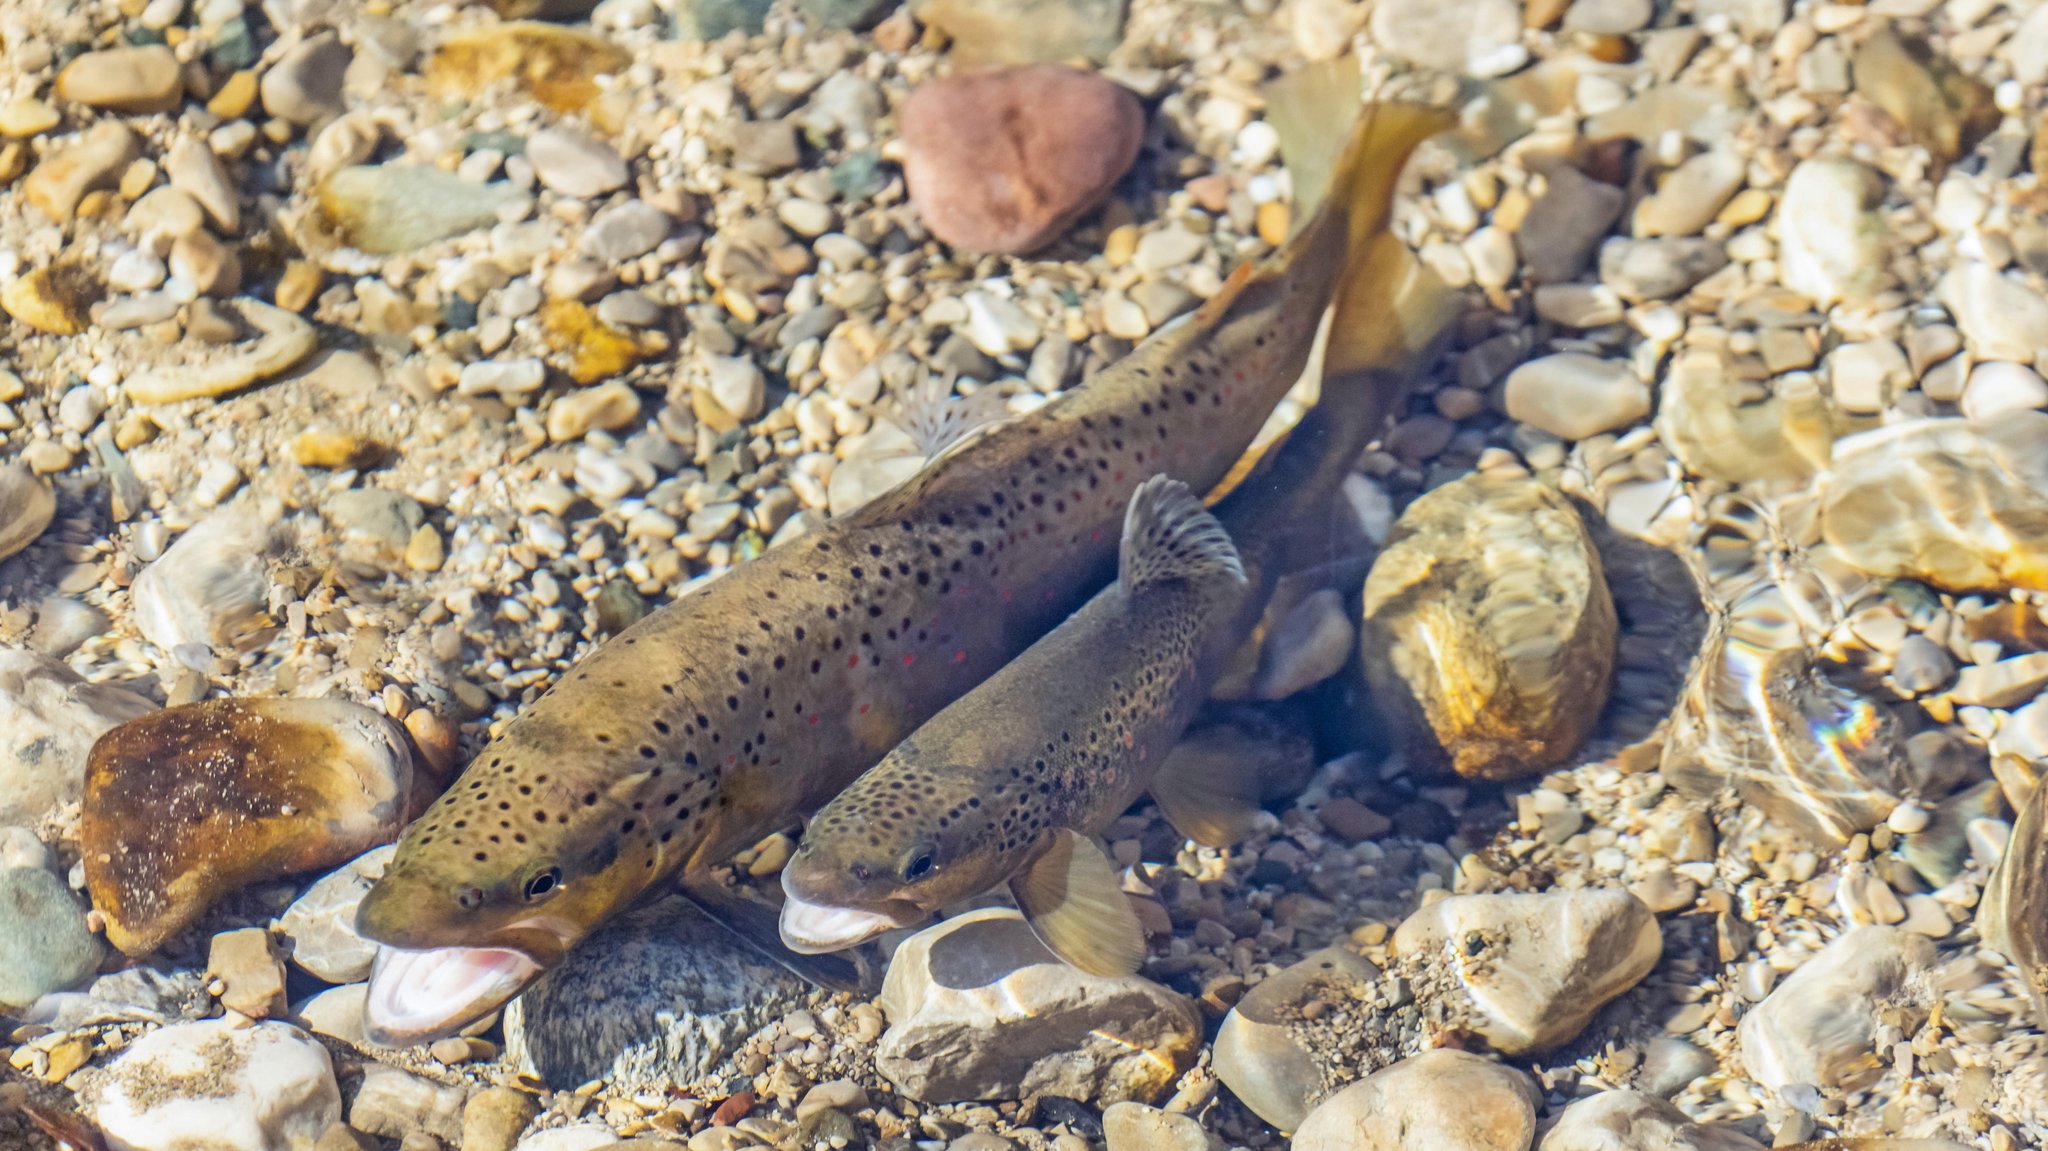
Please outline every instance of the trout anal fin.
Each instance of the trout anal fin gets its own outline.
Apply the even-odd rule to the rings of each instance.
[[[1184,483],[1159,474],[1139,485],[1127,509],[1119,552],[1119,583],[1125,595],[1136,595],[1151,587],[1174,581],[1202,582],[1216,578],[1244,586],[1246,578],[1241,559],[1226,530]]]
[[[684,880],[678,887],[682,895],[715,921],[767,958],[810,982],[828,990],[858,992],[865,990],[867,965],[857,961],[853,952],[811,955],[797,954],[781,944],[779,909],[706,879],[701,881]]]
[[[1010,881],[1010,891],[1035,935],[1056,955],[1086,973],[1103,976],[1126,976],[1136,973],[1146,953],[1145,935],[1131,904],[1119,886],[1115,867],[1093,842],[1070,829],[1048,829],[1040,833],[1040,849],[1028,866]]]
[[[1180,835],[1208,848],[1227,848],[1252,836],[1260,810],[1258,780],[1245,771],[1246,761],[1228,749],[1217,749],[1184,742],[1169,752],[1160,765],[1148,791],[1164,817]]]

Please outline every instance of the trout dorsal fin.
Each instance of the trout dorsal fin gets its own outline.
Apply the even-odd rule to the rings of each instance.
[[[1040,833],[1040,849],[1026,868],[1010,880],[1010,890],[1026,920],[1040,940],[1059,957],[1088,974],[1107,976],[1134,975],[1146,952],[1144,931],[1127,897],[1118,885],[1116,868],[1094,843],[1071,829],[1047,829]]]
[[[1152,586],[1175,580],[1201,580],[1219,577],[1241,584],[1247,581],[1240,558],[1226,530],[1184,483],[1159,474],[1139,485],[1128,507],[1120,545],[1119,582],[1125,595],[1134,595]]]
[[[1004,398],[994,387],[985,387],[967,396],[954,395],[956,373],[948,372],[941,376],[930,377],[916,385],[897,401],[896,410],[889,418],[904,431],[927,459],[936,459],[973,438],[975,434],[1001,421],[1006,414]]]

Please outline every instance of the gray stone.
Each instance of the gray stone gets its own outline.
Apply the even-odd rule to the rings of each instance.
[[[1852,929],[1790,974],[1740,1022],[1737,1035],[1743,1065],[1757,1082],[1776,1091],[1799,1084],[1860,1090],[1881,1076],[1884,1066],[1873,1058],[1872,1045],[1894,1002],[1926,997],[1917,979],[1937,958],[1931,940],[1894,927],[1865,926]]]
[[[424,522],[424,510],[417,501],[402,493],[384,489],[366,488],[348,490],[330,497],[325,508],[326,514],[350,541],[370,547],[380,555],[392,558],[402,556],[413,534]]]
[[[462,1114],[470,1093],[468,1087],[447,1085],[382,1064],[366,1064],[362,1080],[348,1111],[349,1126],[369,1134],[400,1138],[421,1130],[450,1145],[460,1145],[462,1137]]]
[[[1188,1115],[1169,1112],[1134,1102],[1120,1102],[1110,1106],[1103,1112],[1103,1125],[1108,1151],[1220,1151],[1223,1143],[1203,1130],[1200,1122]]]
[[[1651,413],[1651,392],[1626,361],[1605,359],[1579,352],[1560,352],[1530,361],[1510,372],[1502,397],[1509,417],[1567,440],[1577,440],[1628,427]]]
[[[1893,659],[1891,675],[1894,685],[1916,696],[1937,690],[1952,679],[1956,669],[1954,658],[1945,647],[1923,635],[1913,634],[1903,641]]]
[[[1682,1038],[1663,1036],[1651,1040],[1644,1050],[1636,1085],[1640,1091],[1660,1096],[1674,1095],[1698,1078],[1716,1071],[1719,1064],[1712,1054]]]
[[[1540,283],[1563,283],[1573,280],[1583,269],[1600,242],[1624,210],[1628,197],[1623,189],[1592,179],[1571,166],[1560,166],[1547,173],[1547,191],[1533,202],[1514,237],[1530,279]]]
[[[355,911],[372,883],[381,877],[396,847],[388,845],[375,849],[313,883],[280,917],[278,928],[290,942],[290,960],[300,968],[329,983],[342,984],[368,979],[378,946],[358,935],[354,927]]]
[[[1600,250],[1599,271],[1601,282],[1632,303],[1663,299],[1681,294],[1724,267],[1728,261],[1722,245],[1717,241],[1688,237],[1661,237],[1644,239],[1615,238],[1606,242]]]
[[[676,38],[687,40],[716,40],[734,32],[747,36],[759,35],[764,29],[766,18],[771,6],[770,0],[689,0],[677,7],[673,17],[673,26]]]
[[[1426,68],[1463,72],[1482,78],[1511,72],[1528,59],[1519,42],[1522,30],[1521,8],[1510,0],[1478,0],[1473,4],[1449,5],[1430,0],[1384,0],[1374,6],[1369,20],[1373,40],[1385,51]]]
[[[1042,1093],[1107,1103],[1156,1100],[1193,1063],[1201,1044],[1200,1016],[1187,999],[1140,977],[1108,978],[1086,974],[1054,957],[1013,909],[986,909],[961,915],[917,934],[896,949],[879,1002],[891,1022],[876,1051],[876,1069],[906,1097],[928,1103],[1023,1098]]]
[[[940,29],[953,39],[952,55],[962,62],[981,64],[1061,63],[1080,58],[1101,62],[1122,42],[1129,0],[916,0],[911,11],[920,22]]]
[[[1282,1130],[1295,1130],[1324,1094],[1322,1066],[1308,1039],[1295,1028],[1308,1004],[1356,999],[1380,974],[1371,962],[1339,946],[1317,951],[1253,986],[1225,1017],[1214,1042],[1212,1061],[1218,1079],[1261,1119]]]
[[[60,662],[23,649],[0,649],[0,823],[34,826],[59,805],[81,798],[87,753],[99,736],[119,723],[156,709],[151,701],[116,687],[90,684]]]
[[[75,986],[91,976],[98,964],[102,950],[99,938],[86,929],[85,909],[61,879],[42,868],[16,868],[0,871],[0,1007],[23,1007],[47,994]]]
[[[713,1073],[756,1031],[806,1002],[810,987],[678,898],[614,920],[516,999],[505,1013],[506,1056],[512,1064],[564,1089],[600,1078],[627,1092],[694,1083]]]
[[[654,249],[669,235],[673,223],[668,215],[644,200],[630,199],[604,207],[594,215],[578,243],[580,251],[601,260],[619,262],[636,258]]]
[[[196,1020],[214,1012],[214,1003],[201,972],[191,969],[162,970],[137,966],[98,977],[82,990],[58,992],[45,996],[23,1014],[26,1021],[42,1024],[62,1032],[105,1023],[140,1022],[160,1024]]]
[[[627,165],[609,146],[574,129],[555,127],[538,130],[528,139],[524,154],[542,184],[564,195],[586,199],[603,195],[624,186],[631,175]]]
[[[1839,301],[1857,303],[1884,289],[1891,280],[1885,267],[1886,225],[1874,208],[1881,196],[1877,173],[1851,160],[1813,160],[1802,161],[1788,177],[1776,211],[1781,283],[1824,307]]]
[[[1763,1151],[1763,1145],[1730,1128],[1696,1123],[1666,1100],[1637,1092],[1614,1090],[1583,1099],[1569,1106],[1542,1140],[1537,1151]]]
[[[352,60],[352,51],[330,32],[309,38],[289,50],[263,76],[258,87],[264,110],[273,117],[301,126],[311,125],[341,113],[345,107],[343,99],[344,76]]]
[[[1435,999],[1448,1014],[1450,1023],[1476,1032],[1502,1053],[1512,1055],[1549,1050],[1576,1037],[1602,1006],[1640,981],[1661,956],[1661,933],[1649,908],[1625,890],[1589,889],[1573,891],[1452,896],[1415,912],[1396,930],[1390,950],[1416,985],[1418,999],[1429,1000],[1437,987],[1444,993]],[[1452,988],[1462,988],[1464,1002],[1458,1003]]]
[[[862,31],[871,28],[897,7],[897,0],[798,0],[798,9],[823,28]]]
[[[1536,1091],[1527,1074],[1460,1050],[1443,1047],[1406,1059],[1340,1091],[1316,1108],[1295,1134],[1291,1151],[1514,1151],[1527,1151],[1534,1139]]]

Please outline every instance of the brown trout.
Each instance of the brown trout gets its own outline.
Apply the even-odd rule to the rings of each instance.
[[[1107,581],[1125,509],[1140,482],[1163,473],[1205,492],[1225,476],[1306,364],[1319,321],[1355,258],[1386,230],[1396,177],[1421,132],[1361,119],[1337,168],[1335,191],[1296,237],[1256,268],[1239,268],[1219,294],[1083,386],[1029,414],[993,426],[864,507],[751,561],[653,613],[590,654],[482,748],[454,785],[404,833],[388,870],[365,897],[356,920],[363,935],[383,945],[365,1006],[366,1032],[378,1043],[410,1043],[451,1033],[502,1004],[608,919],[650,893],[678,887],[732,919],[749,914],[710,881],[710,867],[825,802],[934,714],[1018,655]],[[774,940],[773,911],[752,932]]]
[[[1011,663],[941,712],[818,812],[783,875],[782,940],[795,951],[838,951],[1005,884],[1035,932],[1056,954],[1097,975],[1134,973],[1145,954],[1144,936],[1108,859],[1091,840],[1148,790],[1170,823],[1190,838],[1220,847],[1242,837],[1260,786],[1235,763],[1167,757],[1233,653],[1256,625],[1285,555],[1306,517],[1325,505],[1405,390],[1412,369],[1449,316],[1448,295],[1429,277],[1411,275],[1412,260],[1391,236],[1360,259],[1340,290],[1324,362],[1325,399],[1210,515],[1181,484],[1157,476],[1138,490],[1125,521],[1119,580]],[[1442,121],[1422,110],[1383,105],[1376,113],[1425,135]]]

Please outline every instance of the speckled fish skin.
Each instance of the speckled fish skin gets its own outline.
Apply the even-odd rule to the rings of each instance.
[[[1139,482],[1161,472],[1204,491],[1223,477],[1302,369],[1346,258],[1346,237],[1362,214],[1387,212],[1391,191],[1376,198],[1339,197],[1279,253],[1081,388],[1028,415],[995,427],[858,511],[768,553],[660,610],[601,646],[488,743],[454,786],[405,832],[389,871],[364,900],[357,922],[367,937],[396,948],[510,948],[545,966],[652,887],[694,874],[826,800],[932,715],[1017,655],[1106,581],[1125,507]]]

